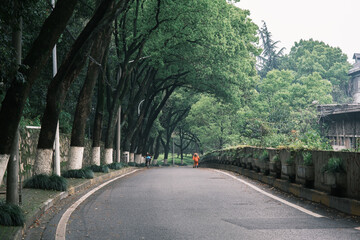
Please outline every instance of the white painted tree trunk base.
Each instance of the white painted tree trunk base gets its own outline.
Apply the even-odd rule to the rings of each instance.
[[[135,160],[135,154],[134,153],[130,153],[130,158],[129,162],[134,162]]]
[[[141,164],[141,160],[142,156],[141,154],[136,154],[135,157],[135,163],[140,164]]]
[[[82,164],[84,149],[84,147],[71,146],[70,149],[70,151],[68,163],[68,170],[82,169]]]
[[[164,164],[168,164],[168,159],[164,159]]]
[[[124,151],[123,154],[123,161],[124,163],[128,163],[130,158],[130,152],[128,151]]]
[[[7,168],[7,166],[10,156],[9,154],[0,154],[0,184],[1,186],[2,182],[5,172]]]
[[[92,158],[91,162],[92,164],[100,166],[100,161],[101,151],[100,147],[93,147],[92,150]]]
[[[112,148],[108,148],[106,149],[105,150],[105,157],[104,162],[105,164],[109,164],[113,163],[113,150]]]
[[[156,166],[158,159],[154,159],[153,162],[154,166],[155,164]]]
[[[37,175],[42,174],[51,175],[52,173],[52,169],[51,167],[53,155],[53,149],[37,149],[37,152],[34,167],[34,174]]]

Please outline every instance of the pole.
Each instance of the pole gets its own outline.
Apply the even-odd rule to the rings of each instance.
[[[60,155],[59,130],[59,122],[58,120],[57,125],[55,139],[54,146],[55,144],[55,148],[54,167],[54,173],[59,176],[60,176],[61,172],[60,165],[61,158],[60,160]],[[53,75],[54,78],[57,73],[57,52],[56,45],[55,45],[52,51]],[[55,0],[52,0],[52,5],[54,9],[55,7]]]
[[[174,138],[172,138],[172,164],[174,167]]]
[[[121,134],[121,106],[119,107],[118,116],[117,133],[117,162],[120,162],[121,159],[120,154],[120,150]]]

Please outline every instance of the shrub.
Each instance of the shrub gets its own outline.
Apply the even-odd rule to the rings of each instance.
[[[340,158],[336,158],[334,157],[329,159],[327,164],[322,168],[322,172],[326,172],[335,173],[345,172],[344,168],[343,167],[342,160]]]
[[[60,176],[54,175],[49,176],[44,174],[40,174],[34,176],[29,179],[24,183],[24,187],[27,188],[42,189],[47,190],[66,191],[67,187],[67,182],[65,178]]]
[[[264,150],[260,156],[260,160],[265,161],[269,161],[269,155],[268,151]]]
[[[170,166],[170,164],[162,164],[162,166]]]
[[[91,169],[85,168],[86,169],[81,169],[69,170],[63,173],[62,176],[66,178],[75,178],[92,179],[94,177],[94,173]]]
[[[290,165],[294,164],[294,156],[291,155],[285,162],[286,162],[286,164]]]
[[[137,167],[145,167],[146,166],[145,163],[140,163],[142,164],[136,164]]]
[[[94,172],[98,172],[109,173],[110,171],[108,166],[106,165],[102,165],[100,166],[96,165],[92,165],[87,168],[91,170]]]
[[[4,203],[6,202],[2,201],[0,203],[0,225],[7,226],[23,226],[25,221],[24,213],[20,207],[14,204]]]
[[[313,165],[312,157],[312,153],[310,152],[304,152],[302,153],[304,165],[309,166]]]
[[[129,162],[128,165],[129,166],[135,167],[136,165],[136,163],[134,162]]]
[[[277,155],[275,155],[272,160],[274,162],[280,162],[280,157]]]
[[[122,168],[126,167],[129,165],[119,162],[114,162],[112,163],[107,165],[108,167],[109,168],[114,170],[118,170]]]

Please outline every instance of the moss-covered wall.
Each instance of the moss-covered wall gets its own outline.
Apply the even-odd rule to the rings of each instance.
[[[23,180],[28,178],[32,176],[33,172],[32,171],[35,160],[36,155],[36,151],[40,130],[34,129],[25,129],[20,132],[20,158],[21,162],[20,166],[23,178]],[[68,160],[69,156],[70,144],[71,136],[66,134],[60,134],[60,146],[61,168],[62,171],[66,170]],[[83,166],[89,166],[91,159],[91,147],[92,143],[91,140],[85,140],[85,145],[83,162]]]

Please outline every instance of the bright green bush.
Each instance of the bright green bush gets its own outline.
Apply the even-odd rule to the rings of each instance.
[[[24,183],[24,187],[27,188],[42,189],[47,190],[66,191],[67,187],[67,182],[65,178],[60,176],[54,175],[49,176],[44,174],[40,174],[34,176],[29,179]]]
[[[2,201],[0,203],[0,225],[7,226],[23,226],[25,221],[25,217],[23,212],[21,208],[19,206],[12,204],[6,203]]]

